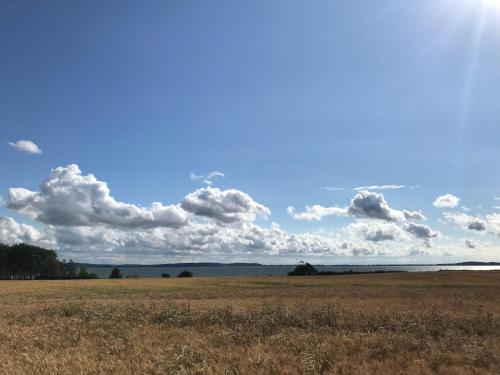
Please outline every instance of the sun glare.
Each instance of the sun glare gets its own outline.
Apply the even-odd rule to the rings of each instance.
[[[498,14],[500,14],[500,0],[481,0],[484,11],[489,12],[494,12]]]
[[[483,0],[483,4],[488,7],[500,9],[500,0]]]

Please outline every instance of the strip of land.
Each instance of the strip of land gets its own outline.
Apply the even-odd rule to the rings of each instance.
[[[132,279],[112,280],[0,281],[0,374],[325,374],[331,373],[360,374],[434,373],[443,374],[486,374],[500,372],[500,271],[450,272],[400,273],[313,277],[260,277],[169,279]]]

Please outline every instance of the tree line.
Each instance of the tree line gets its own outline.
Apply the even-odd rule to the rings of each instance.
[[[73,261],[59,260],[55,251],[23,243],[10,246],[4,244],[0,244],[0,279],[13,280],[42,279],[80,279],[97,278],[96,274],[90,273],[83,267],[77,268]]]

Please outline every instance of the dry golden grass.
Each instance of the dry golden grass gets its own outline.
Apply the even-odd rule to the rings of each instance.
[[[321,374],[325,373],[354,374],[484,374],[500,372],[500,272],[439,272],[435,273],[357,275],[322,277],[270,277],[46,281],[0,281],[0,374]]]

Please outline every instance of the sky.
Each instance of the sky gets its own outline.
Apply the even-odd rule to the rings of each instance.
[[[423,263],[475,260],[500,261],[500,0],[464,0],[298,1],[106,1],[27,1],[5,1],[0,4],[0,85],[0,242],[11,244],[23,241],[56,249],[61,257],[96,263],[160,263],[184,261],[258,261],[271,264],[288,264],[303,260],[326,264]]]

